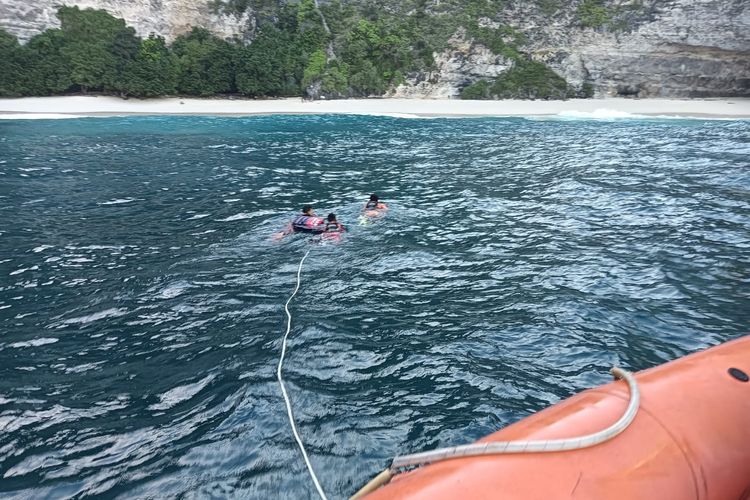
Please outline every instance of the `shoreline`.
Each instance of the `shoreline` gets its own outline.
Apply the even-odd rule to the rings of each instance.
[[[575,99],[562,101],[518,100],[484,101],[383,98],[305,101],[299,98],[267,99],[268,100],[197,98],[124,99],[108,96],[59,96],[49,97],[0,98],[0,119],[28,119],[163,115],[186,116],[217,116],[236,117],[260,115],[339,114],[387,116],[410,118],[454,117],[459,118],[484,117],[546,117],[606,119],[641,118],[750,119],[750,98],[662,99],[631,99],[627,98]]]

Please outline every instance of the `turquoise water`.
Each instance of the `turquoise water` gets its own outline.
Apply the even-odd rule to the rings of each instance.
[[[108,498],[312,498],[313,490],[290,431],[275,374],[285,321],[283,304],[293,289],[297,264],[309,247],[284,371],[301,431],[326,492],[342,499],[385,466],[394,454],[468,442],[585,388],[608,381],[612,364],[637,371],[749,332],[750,319],[750,122],[679,120],[574,121],[517,119],[401,119],[382,117],[276,116],[251,118],[155,117],[0,122],[0,496],[9,498],[102,496]],[[315,245],[302,236],[275,243],[270,238],[306,202],[324,215],[334,210],[350,230],[341,244]],[[375,190],[392,209],[386,218],[364,227],[357,224],[361,204]]]

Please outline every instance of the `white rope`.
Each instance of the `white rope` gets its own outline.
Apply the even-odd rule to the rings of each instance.
[[[310,251],[309,249],[299,263],[297,274],[297,282],[294,291],[285,304],[285,310],[288,317],[286,333],[283,338],[281,354],[277,370],[277,378],[280,385],[285,402],[289,420],[294,436],[302,454],[308,470],[316,488],[318,493],[323,500],[328,500],[313,469],[312,465],[304,447],[303,443],[297,429],[293,415],[291,403],[282,376],[282,367],[286,352],[287,339],[291,330],[291,325],[292,317],[288,307],[292,300],[296,295],[300,287],[302,266]]]
[[[398,473],[398,469],[462,457],[497,454],[526,453],[555,452],[580,449],[593,446],[613,438],[627,428],[634,419],[639,407],[640,393],[634,377],[631,373],[616,367],[610,371],[614,376],[627,382],[630,393],[630,399],[628,407],[620,419],[611,426],[603,430],[590,434],[574,438],[531,441],[513,441],[480,443],[446,448],[410,455],[398,457],[394,459],[390,468],[392,473]]]
[[[389,483],[394,476],[402,472],[407,468],[456,458],[497,454],[530,453],[568,451],[586,448],[610,440],[625,430],[634,420],[640,404],[640,392],[634,376],[630,373],[614,366],[610,371],[617,378],[624,379],[627,383],[630,393],[630,400],[626,410],[619,420],[609,427],[601,431],[578,437],[563,439],[528,441],[514,441],[481,443],[440,449],[406,456],[396,457],[389,468],[383,471],[352,496],[350,500],[360,499]]]

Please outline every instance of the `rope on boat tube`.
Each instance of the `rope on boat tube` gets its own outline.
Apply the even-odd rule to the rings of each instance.
[[[618,379],[623,379],[627,382],[630,393],[630,399],[627,409],[617,422],[605,429],[594,433],[578,437],[562,439],[527,441],[511,441],[478,443],[446,448],[404,456],[396,457],[389,468],[381,473],[351,498],[356,499],[361,498],[389,482],[392,477],[407,468],[456,458],[500,454],[533,453],[556,452],[582,449],[596,445],[609,440],[621,433],[629,426],[635,417],[639,407],[640,399],[640,392],[633,374],[625,370],[615,367],[609,371]]]
[[[297,272],[297,281],[294,291],[285,304],[285,310],[288,318],[286,332],[283,338],[281,354],[277,370],[277,377],[285,402],[289,420],[295,439],[303,456],[305,462],[313,482],[319,495],[322,500],[328,500],[315,473],[300,436],[297,429],[293,415],[291,403],[282,376],[282,367],[286,352],[287,340],[291,330],[291,325],[292,317],[289,309],[289,305],[300,289],[302,265],[310,252],[309,249],[301,260]]]

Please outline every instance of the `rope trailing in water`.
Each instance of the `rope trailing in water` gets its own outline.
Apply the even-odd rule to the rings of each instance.
[[[627,409],[617,422],[605,429],[594,433],[578,437],[563,439],[528,441],[513,441],[478,443],[446,448],[420,453],[398,457],[394,459],[390,467],[381,473],[352,497],[352,499],[360,498],[382,486],[388,483],[392,477],[407,468],[456,458],[498,454],[533,453],[569,451],[590,447],[609,440],[621,433],[631,424],[637,413],[640,402],[640,392],[634,377],[630,372],[614,367],[610,371],[617,379],[623,379],[627,382],[630,393],[630,399]]]
[[[289,420],[295,439],[303,456],[305,462],[313,482],[319,495],[324,500],[328,500],[315,473],[300,436],[297,429],[294,418],[291,403],[282,376],[282,367],[286,352],[287,340],[291,330],[291,325],[292,317],[289,309],[289,305],[300,289],[302,265],[310,252],[309,249],[300,261],[297,273],[297,281],[294,291],[285,304],[285,310],[288,318],[286,332],[283,338],[281,354],[277,370],[277,377],[285,402]]]

